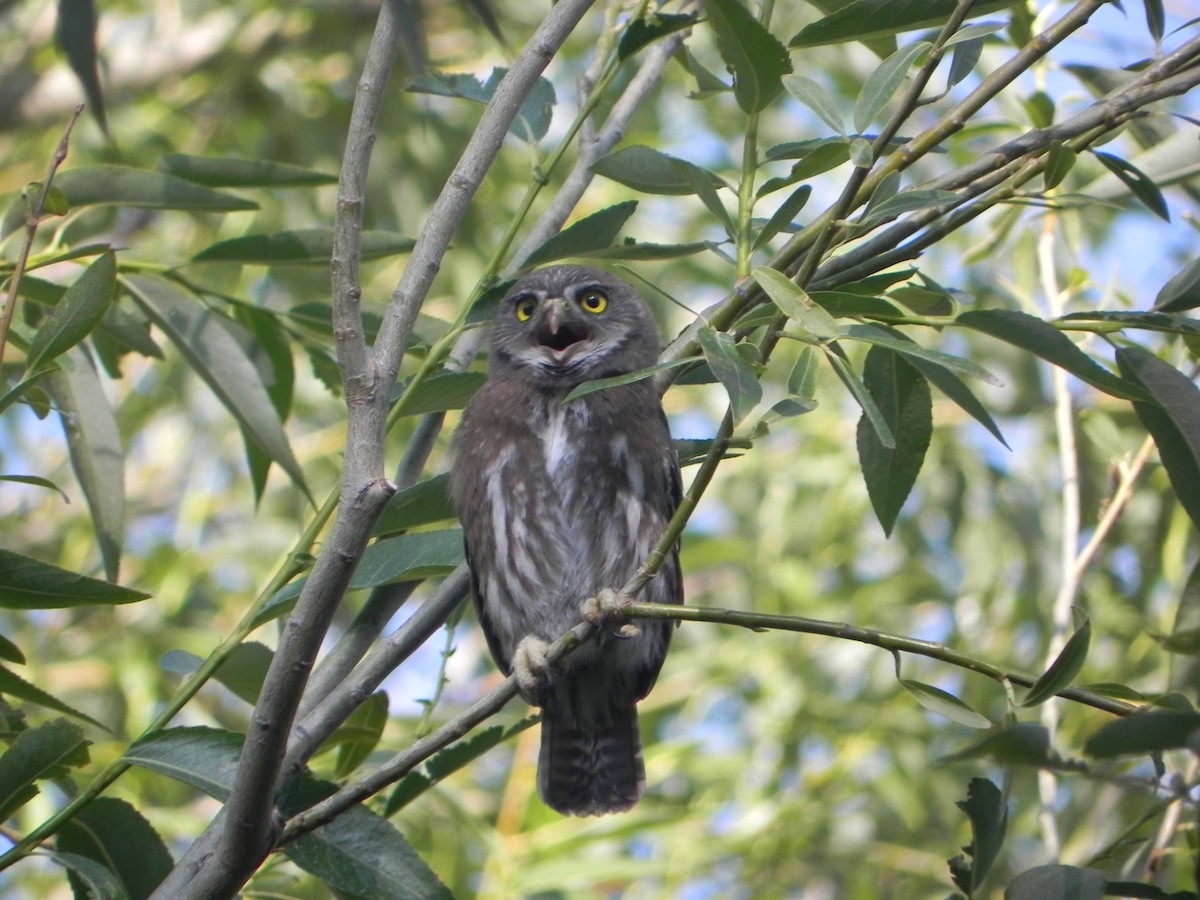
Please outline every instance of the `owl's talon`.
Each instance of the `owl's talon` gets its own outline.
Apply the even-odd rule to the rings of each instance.
[[[584,619],[595,624],[603,624],[621,615],[626,604],[615,591],[609,588],[602,588],[595,596],[584,600],[581,609],[581,613]]]
[[[549,682],[549,664],[546,657],[550,644],[532,634],[522,639],[516,646],[512,660],[512,671],[522,698],[532,705],[542,707],[542,699]]]

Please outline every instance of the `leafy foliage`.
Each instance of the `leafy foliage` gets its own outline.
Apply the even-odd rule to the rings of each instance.
[[[252,893],[277,896],[666,895],[928,897],[1196,897],[1200,457],[1194,140],[1200,38],[1157,0],[1144,2],[1144,36],[1110,4],[861,0],[759,5],[730,0],[628,6],[560,0],[541,13],[480,2],[359,8],[196,5],[171,18],[142,5],[61,1],[51,36],[35,3],[7,4],[0,60],[0,525],[0,799],[10,843],[0,857],[5,889],[27,896],[182,897]],[[634,813],[592,823],[558,820],[531,799],[533,718],[501,709],[515,688],[497,682],[475,628],[457,623],[469,580],[446,489],[446,429],[485,378],[478,330],[520,269],[564,259],[598,260],[643,289],[672,340],[654,368],[581,386],[572,396],[653,378],[676,432],[690,491],[662,546],[681,538],[690,609],[636,612],[689,620],[644,711],[649,794]],[[90,112],[80,119],[50,86],[69,69]]]

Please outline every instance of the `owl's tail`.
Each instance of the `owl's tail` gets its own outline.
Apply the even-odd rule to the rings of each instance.
[[[557,679],[542,710],[541,743],[538,768],[538,790],[545,804],[563,815],[590,816],[624,811],[635,805],[644,791],[645,777],[635,702],[591,685],[591,691],[585,679],[566,674]]]

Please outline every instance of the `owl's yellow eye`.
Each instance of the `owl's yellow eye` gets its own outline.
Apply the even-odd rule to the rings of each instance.
[[[608,296],[602,291],[595,288],[591,288],[581,293],[578,298],[579,305],[585,310],[591,313],[596,314],[602,313],[607,307],[608,303]]]
[[[526,297],[518,300],[515,306],[515,314],[519,322],[526,322],[531,319],[537,307],[537,301],[531,297]]]

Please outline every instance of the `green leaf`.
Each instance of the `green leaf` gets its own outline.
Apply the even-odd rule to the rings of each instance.
[[[19,664],[25,664],[27,660],[23,653],[17,645],[0,633],[0,659]],[[4,718],[1,711],[0,713],[0,719]]]
[[[66,195],[73,210],[92,205],[118,205],[128,207],[216,212],[248,211],[258,209],[258,204],[237,196],[220,192],[159,172],[109,165],[77,167],[60,173],[54,182]]]
[[[124,896],[130,900],[145,900],[173,867],[173,860],[164,842],[146,819],[127,801],[110,797],[98,797],[78,811],[57,834],[56,851],[92,860],[106,867],[118,880]]]
[[[1102,151],[1090,150],[1093,155],[1114,175],[1127,186],[1134,195],[1138,199],[1157,216],[1165,221],[1170,221],[1170,214],[1164,197],[1156,184],[1142,171],[1124,159]]]
[[[455,512],[448,494],[448,475],[441,474],[419,482],[395,494],[389,501],[375,527],[374,535],[395,533],[416,526],[454,518]]]
[[[77,897],[84,897],[88,900],[129,900],[129,894],[116,876],[103,865],[90,858],[70,853],[54,852],[49,854],[49,859],[66,870],[71,887]]]
[[[684,358],[655,364],[649,367],[632,372],[610,377],[586,381],[576,387],[564,398],[563,402],[567,403],[597,392],[619,386],[638,382],[655,376],[662,372],[689,365],[695,364],[699,360],[697,356]]]
[[[706,180],[714,187],[725,186],[719,178],[689,162],[642,145],[632,145],[601,158],[589,167],[592,172],[644,193],[668,195],[684,195],[696,193],[696,177]]]
[[[80,726],[65,719],[56,719],[42,725],[27,729],[19,733],[0,757],[0,821],[9,819],[13,813],[37,794],[36,780],[67,778],[70,769],[84,766],[89,762],[88,745]]]
[[[959,37],[960,33],[956,33],[944,46],[954,45],[947,77],[947,92],[956,85],[962,82],[974,71],[980,60],[985,42],[983,36],[958,42],[952,39]],[[997,25],[996,28],[1003,28],[1003,25]]]
[[[1084,746],[1084,752],[1093,757],[1105,758],[1121,755],[1152,753],[1194,746],[1200,735],[1200,713],[1191,711],[1161,710],[1147,710],[1108,723],[1088,739]]]
[[[937,687],[908,679],[900,679],[900,683],[914,698],[920,705],[930,711],[967,727],[982,729],[992,728],[993,722],[977,712],[959,698]]]
[[[646,261],[651,260],[674,259],[695,254],[708,249],[715,249],[718,245],[711,241],[705,241],[677,244],[659,244],[647,242],[639,242],[627,236],[623,241],[610,246],[579,253],[578,256],[594,259],[609,259]]]
[[[637,208],[637,201],[626,201],[603,209],[576,222],[545,242],[526,257],[521,266],[525,268],[609,247],[614,244],[624,225]]]
[[[273,651],[263,644],[251,640],[237,646],[214,673],[214,678],[241,699],[251,706],[255,704],[273,657]]]
[[[318,172],[292,165],[264,160],[171,154],[160,159],[156,167],[159,171],[206,187],[261,188],[311,187],[337,183],[337,175]]]
[[[31,373],[6,393],[0,396],[0,413],[5,410],[41,381],[59,370],[55,367]]]
[[[976,777],[969,781],[966,800],[956,802],[956,806],[968,816],[972,834],[972,843],[963,848],[970,861],[961,855],[949,860],[952,877],[956,885],[970,896],[974,896],[975,890],[983,882],[995,861],[1004,842],[1007,826],[1007,816],[1001,791],[988,779]]]
[[[1156,43],[1160,42],[1164,34],[1165,26],[1165,13],[1162,0],[1143,0],[1144,9],[1148,30]]]
[[[1190,336],[1200,336],[1200,321],[1178,312],[1091,311],[1066,314],[1057,321],[1065,323],[1094,323],[1093,330],[1100,333],[1130,329],[1138,329]]]
[[[819,82],[805,75],[786,75],[781,81],[790,95],[810,109],[839,135],[845,136],[846,130],[838,102]],[[769,150],[767,155],[769,159],[784,158],[773,154]],[[800,144],[815,143],[809,140]]]
[[[1043,725],[1032,723],[1015,723],[995,730],[977,742],[957,752],[943,758],[941,762],[958,762],[989,757],[1002,764],[1043,766],[1052,762],[1049,733]]]
[[[868,391],[883,416],[894,439],[894,446],[885,446],[865,411],[857,427],[857,446],[864,479],[874,511],[886,534],[890,535],[898,515],[913,486],[922,466],[932,436],[932,403],[929,387],[922,375],[895,353],[880,347],[871,347],[866,357],[863,380]]]
[[[1029,690],[1021,705],[1026,708],[1041,704],[1069,686],[1081,670],[1086,659],[1090,643],[1091,631],[1090,620],[1085,617],[1083,624],[1072,635],[1051,665]]]
[[[470,399],[486,380],[486,374],[478,372],[457,372],[443,371],[428,377],[406,396],[407,382],[394,387],[393,399],[397,401],[403,399],[402,415],[416,415],[464,408]]]
[[[65,366],[48,381],[48,388],[56,403],[67,440],[72,466],[86,497],[108,579],[114,582],[117,578],[124,537],[125,494],[124,487],[124,451],[121,444],[119,428],[90,357],[82,347],[75,347],[62,358]]]
[[[540,716],[529,716],[508,727],[494,725],[483,729],[431,757],[421,771],[413,771],[400,780],[388,799],[384,814],[389,818],[436,783],[441,781],[501,743],[533,726],[540,720]]]
[[[789,48],[809,47],[848,41],[867,41],[886,36],[943,25],[959,5],[957,0],[851,0],[829,15],[805,27],[789,41]],[[971,5],[969,15],[973,18],[1012,7],[1012,0],[982,0]]]
[[[227,799],[235,776],[244,736],[233,732],[205,727],[182,727],[162,730],[132,744],[122,757],[125,762],[153,771],[189,785],[222,802]]]
[[[366,549],[350,583],[351,589],[367,588],[447,574],[464,560],[463,537],[460,528],[411,533],[377,541]]]
[[[196,253],[192,258],[193,263],[217,262],[253,265],[329,265],[333,246],[333,232],[331,228],[316,227],[275,233],[246,235],[218,242]],[[403,235],[381,231],[363,231],[362,236],[362,260],[384,258],[408,252],[414,247],[415,241]]]
[[[811,346],[805,346],[801,350],[789,376],[787,386],[789,394],[803,398],[814,398],[819,367],[819,362],[816,349]]]
[[[378,691],[372,694],[351,713],[326,743],[337,747],[337,757],[334,777],[340,780],[345,779],[363,763],[377,747],[388,719],[388,697],[386,692]]]
[[[1200,391],[1192,381],[1172,366],[1139,347],[1126,347],[1118,350],[1116,356],[1119,369],[1127,379],[1145,389],[1155,402],[1134,402],[1134,410],[1154,441],[1177,497],[1193,522],[1200,528]]]
[[[982,380],[992,385],[1001,386],[1002,382],[981,366],[968,359],[925,348],[894,330],[870,324],[851,324],[841,328],[841,338],[848,340],[855,340],[878,346],[885,347],[912,359],[918,359],[955,372]]]
[[[115,254],[110,250],[97,257],[67,289],[51,316],[45,320],[34,337],[27,352],[26,370],[31,371],[40,368],[43,362],[52,360],[80,342],[99,325],[112,299],[116,276]]]
[[[101,723],[20,677],[5,667],[0,666],[0,695],[21,700],[63,713],[79,720],[87,722],[107,731],[109,729]],[[14,661],[23,662],[23,659]]]
[[[165,333],[198,376],[204,380],[234,417],[244,432],[271,460],[280,465],[298,487],[308,495],[302,471],[293,454],[282,424],[256,368],[232,333],[240,326],[208,308],[196,298],[182,294],[172,285],[157,278],[135,275],[126,280],[137,302],[151,320]]]
[[[901,215],[908,212],[941,206],[962,199],[954,192],[931,189],[927,190],[908,190],[887,199],[874,208],[865,212],[854,224],[859,227],[872,226],[878,223]]]
[[[623,33],[618,45],[618,59],[622,61],[636,54],[639,50],[665,36],[688,28],[695,24],[698,18],[695,14],[674,15],[657,12],[652,12],[631,22]]]
[[[1004,900],[1100,900],[1106,895],[1107,879],[1103,873],[1094,869],[1055,864],[1040,866],[1022,873],[1011,882],[1004,892]]]
[[[354,806],[342,813],[332,822],[304,835],[287,845],[284,852],[299,867],[319,878],[333,889],[358,897],[386,898],[390,900],[451,900],[452,896],[394,826],[382,817],[362,806]],[[333,793],[335,785],[310,781],[291,786],[280,801],[285,814],[293,814],[303,808]]]
[[[849,390],[862,409],[866,417],[874,429],[880,444],[886,449],[895,449],[896,439],[892,432],[885,415],[878,407],[863,381],[839,352],[830,349],[826,355],[839,377]]]
[[[1200,257],[1190,262],[1167,282],[1158,293],[1152,311],[1170,313],[1181,312],[1200,307]]]
[[[778,308],[817,340],[835,339],[841,335],[841,328],[827,311],[813,302],[806,292],[780,272],[766,267],[759,267],[753,270],[752,275]]]
[[[1078,156],[1075,151],[1061,142],[1052,142],[1046,155],[1043,176],[1044,189],[1048,191],[1058,186],[1074,166]]]
[[[733,336],[706,326],[698,330],[697,337],[706,361],[717,378],[723,385],[729,397],[731,414],[735,426],[741,422],[762,399],[762,387],[753,368],[737,350]]]
[[[475,76],[465,73],[428,72],[409,83],[405,89],[410,92],[461,98],[483,104],[488,103],[508,70],[504,68],[494,68],[485,83],[481,83]],[[556,97],[552,83],[541,76],[523,102],[508,132],[531,143],[535,143],[545,137],[549,129]]]
[[[899,49],[885,60],[867,80],[855,103],[853,114],[853,122],[857,131],[864,132],[886,108],[904,80],[914,61],[932,46],[929,42],[921,41]]]
[[[17,474],[11,475],[0,475],[0,481],[15,483],[26,484],[41,487],[57,492],[64,501],[69,502],[69,497],[58,485],[48,479],[40,476]]]
[[[1150,396],[1140,387],[1109,372],[1084,353],[1061,332],[1040,318],[1015,310],[971,310],[958,315],[956,323],[1000,339],[1056,365],[1098,389],[1121,399],[1144,401]]]
[[[107,134],[107,127],[103,96],[98,71],[98,61],[96,45],[97,16],[93,0],[58,0],[58,11],[56,21],[56,38],[58,45],[66,56],[72,70],[81,83],[88,105],[103,131]]]
[[[997,424],[987,410],[961,379],[940,364],[932,363],[922,358],[910,355],[907,359],[927,380],[988,430],[1003,446],[1010,449]]]
[[[802,185],[796,190],[784,201],[761,229],[753,244],[753,249],[757,250],[769,241],[784,228],[790,225],[807,202],[812,192],[811,185]]]
[[[5,549],[0,549],[0,607],[25,610],[73,607],[98,604],[103,605],[123,604],[148,599],[149,594],[65,570]]]
[[[734,94],[740,108],[747,114],[755,114],[766,108],[783,90],[781,78],[793,70],[786,48],[737,0],[706,0],[705,7],[709,22],[716,32],[718,50],[734,75]]]

